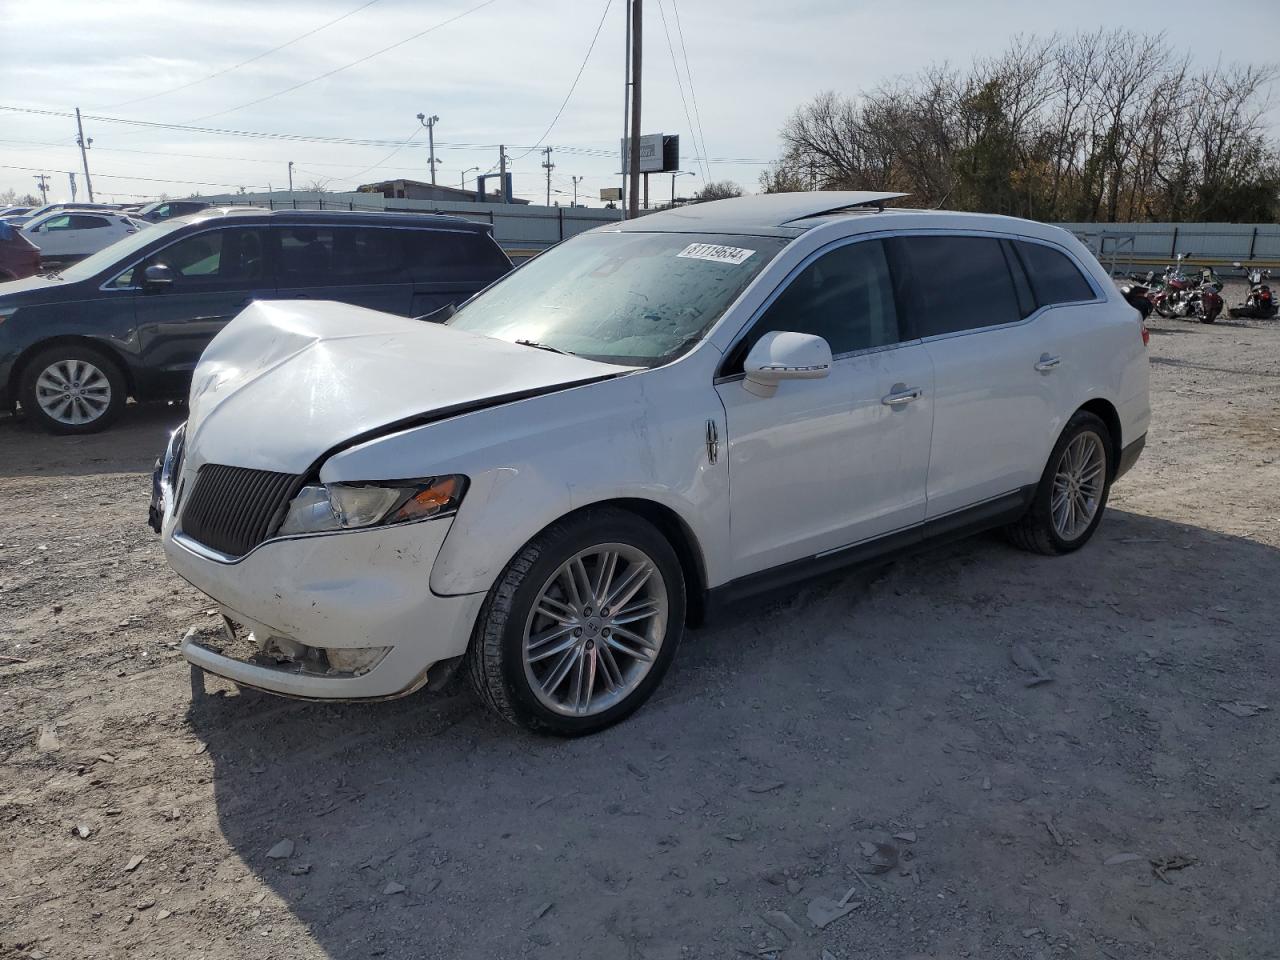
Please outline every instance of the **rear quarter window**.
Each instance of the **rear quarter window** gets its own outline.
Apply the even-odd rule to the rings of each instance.
[[[510,271],[510,264],[506,256],[488,234],[459,231],[417,229],[404,231],[407,268],[413,280],[419,282],[461,282],[465,281],[488,282]]]
[[[1098,297],[1092,286],[1073,262],[1063,253],[1043,244],[1019,240],[1014,242],[1024,266],[1038,305],[1042,307],[1060,304],[1094,300]]]

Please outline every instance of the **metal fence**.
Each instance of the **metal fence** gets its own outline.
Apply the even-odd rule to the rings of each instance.
[[[1235,262],[1251,262],[1262,267],[1280,267],[1280,226],[1274,224],[1190,223],[1063,223],[1058,225],[1072,232],[1114,273],[1170,263],[1178,253],[1186,254],[1188,262],[1195,265],[1227,266]]]
[[[526,258],[571,236],[621,219],[622,211],[602,208],[568,207],[548,207],[535,205],[394,199],[368,193],[322,194],[297,192],[289,193],[226,195],[200,198],[221,205],[243,205],[276,209],[337,210],[381,212],[406,212],[443,214],[492,224],[495,238],[514,259]]]
[[[445,214],[492,224],[495,238],[514,259],[524,259],[578,233],[621,219],[623,211],[617,209],[394,199],[371,193],[318,194],[278,192],[202,197],[218,204],[247,205],[284,209],[392,211]],[[1237,261],[1251,261],[1260,266],[1280,268],[1280,226],[1273,224],[1194,223],[1062,223],[1058,225],[1074,233],[1113,273],[1155,267],[1171,262],[1177,253],[1186,253],[1190,264],[1223,267]]]

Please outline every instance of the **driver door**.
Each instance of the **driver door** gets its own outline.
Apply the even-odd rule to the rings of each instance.
[[[135,298],[135,318],[141,365],[155,381],[158,392],[182,392],[205,346],[232,319],[255,299],[268,299],[276,296],[276,283],[266,227],[227,226],[192,234],[152,254],[133,268],[128,284],[138,289]],[[170,267],[174,282],[165,287],[148,287],[145,278],[146,267],[160,264]]]
[[[931,360],[919,341],[901,341],[892,280],[882,240],[844,242],[815,255],[791,276],[729,355],[716,387],[727,414],[733,577],[737,578],[851,545],[923,522],[933,415]],[[757,340],[770,331],[795,331],[824,337],[835,359],[826,379],[783,381],[772,397],[759,397],[743,388],[742,361]]]

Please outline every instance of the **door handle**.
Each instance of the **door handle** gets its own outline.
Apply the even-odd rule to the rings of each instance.
[[[907,387],[903,384],[895,384],[891,392],[882,398],[882,404],[894,407],[903,406],[921,397],[923,392],[920,388]]]
[[[1061,362],[1060,356],[1051,356],[1044,352],[1040,357],[1039,361],[1035,365],[1035,369],[1040,372],[1049,372],[1058,366]]]

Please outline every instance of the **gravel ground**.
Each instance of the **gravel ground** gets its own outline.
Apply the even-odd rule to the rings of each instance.
[[[751,603],[726,620],[692,633],[656,699],[623,726],[574,743],[533,737],[495,722],[462,690],[373,705],[297,704],[191,674],[174,647],[190,625],[211,625],[207,601],[169,572],[145,523],[149,467],[180,409],[135,407],[111,433],[82,439],[49,438],[10,418],[0,427],[0,957],[97,958],[726,958],[1263,958],[1280,956],[1280,758],[1277,627],[1280,574],[1280,330],[1276,324],[1155,321],[1151,345],[1155,419],[1145,457],[1115,490],[1107,517],[1090,547],[1066,559],[1033,558],[988,535]],[[1035,686],[1010,656],[1014,645],[1035,655],[1053,681]]]

